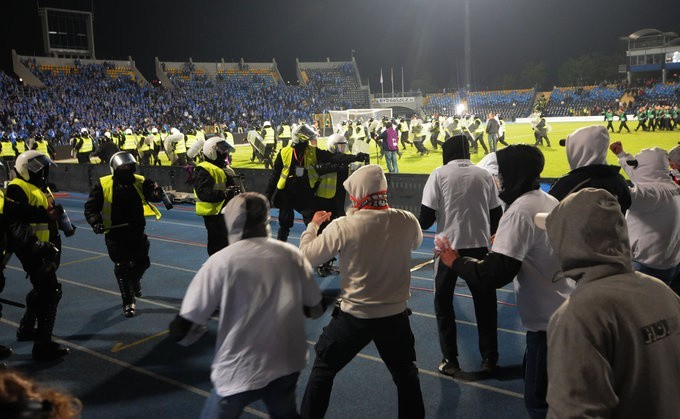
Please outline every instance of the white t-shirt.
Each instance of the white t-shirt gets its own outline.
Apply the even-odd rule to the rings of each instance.
[[[196,274],[188,288],[179,313],[182,317],[194,323],[204,325],[219,306],[220,310],[215,357],[212,364],[211,379],[218,395],[222,397],[262,388],[273,380],[303,369],[306,362],[307,347],[304,326],[303,306],[316,306],[322,299],[317,283],[313,279],[311,265],[294,246],[272,239],[263,237],[246,239],[234,243],[211,256]]]
[[[482,247],[488,247],[490,243],[490,227],[489,210],[501,206],[496,185],[491,175],[485,170],[476,166],[468,159],[459,159],[451,161],[447,164],[436,169],[431,173],[425,185],[423,192],[422,204],[436,211],[437,223],[437,233],[443,233],[450,239],[452,248],[459,249],[466,249]]]
[[[563,276],[558,260],[550,244],[546,231],[539,229],[534,222],[534,215],[539,212],[549,212],[559,203],[555,198],[538,189],[524,194],[514,201],[501,218],[491,251],[522,261],[522,265],[514,281],[514,285],[518,309],[524,327],[531,331],[546,331],[549,319],[554,312],[570,294],[576,284]]]

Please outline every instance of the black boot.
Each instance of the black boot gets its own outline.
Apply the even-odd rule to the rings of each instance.
[[[135,297],[133,292],[133,288],[127,278],[117,278],[117,280],[121,294],[123,305],[123,314],[127,317],[134,317],[136,312]]]
[[[284,242],[287,242],[287,240],[289,233],[290,229],[289,228],[280,226],[277,235],[277,239]]]
[[[32,356],[35,361],[50,361],[59,359],[69,354],[70,350],[61,346],[57,343],[52,341],[45,342],[35,342],[32,352]]]
[[[36,294],[35,290],[31,290],[26,297],[26,310],[20,321],[20,325],[16,333],[17,341],[32,341],[35,339],[36,331],[35,324],[36,326]]]

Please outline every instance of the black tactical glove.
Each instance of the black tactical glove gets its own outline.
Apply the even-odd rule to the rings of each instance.
[[[42,270],[46,272],[55,269],[58,260],[59,254],[58,248],[49,242],[38,241],[33,244],[32,250],[34,255],[40,259],[40,263]]]
[[[225,199],[228,200],[232,199],[232,198],[241,193],[240,187],[236,186],[230,186],[226,188],[225,193]]]
[[[97,223],[92,226],[92,228],[94,233],[97,234],[102,234],[105,232],[105,228],[103,224],[104,223]]]
[[[366,163],[364,164],[369,164],[370,162],[370,155],[366,153],[358,153],[356,156],[356,161]]]

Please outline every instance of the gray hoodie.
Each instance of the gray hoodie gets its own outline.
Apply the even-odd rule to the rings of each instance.
[[[546,218],[547,232],[565,275],[578,281],[576,289],[551,318],[548,328],[548,418],[609,417],[634,418],[676,418],[680,409],[680,399],[677,395],[680,384],[680,298],[659,280],[633,271],[626,223],[614,196],[601,189],[587,188],[566,197]]]

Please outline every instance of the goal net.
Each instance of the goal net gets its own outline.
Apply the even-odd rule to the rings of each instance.
[[[337,132],[342,123],[349,120],[354,121],[360,121],[365,124],[370,118],[374,118],[376,120],[380,120],[383,116],[387,116],[388,118],[392,118],[392,109],[388,108],[383,108],[377,109],[350,109],[338,111],[332,110],[326,111],[330,114],[332,126],[334,127],[334,132]]]

